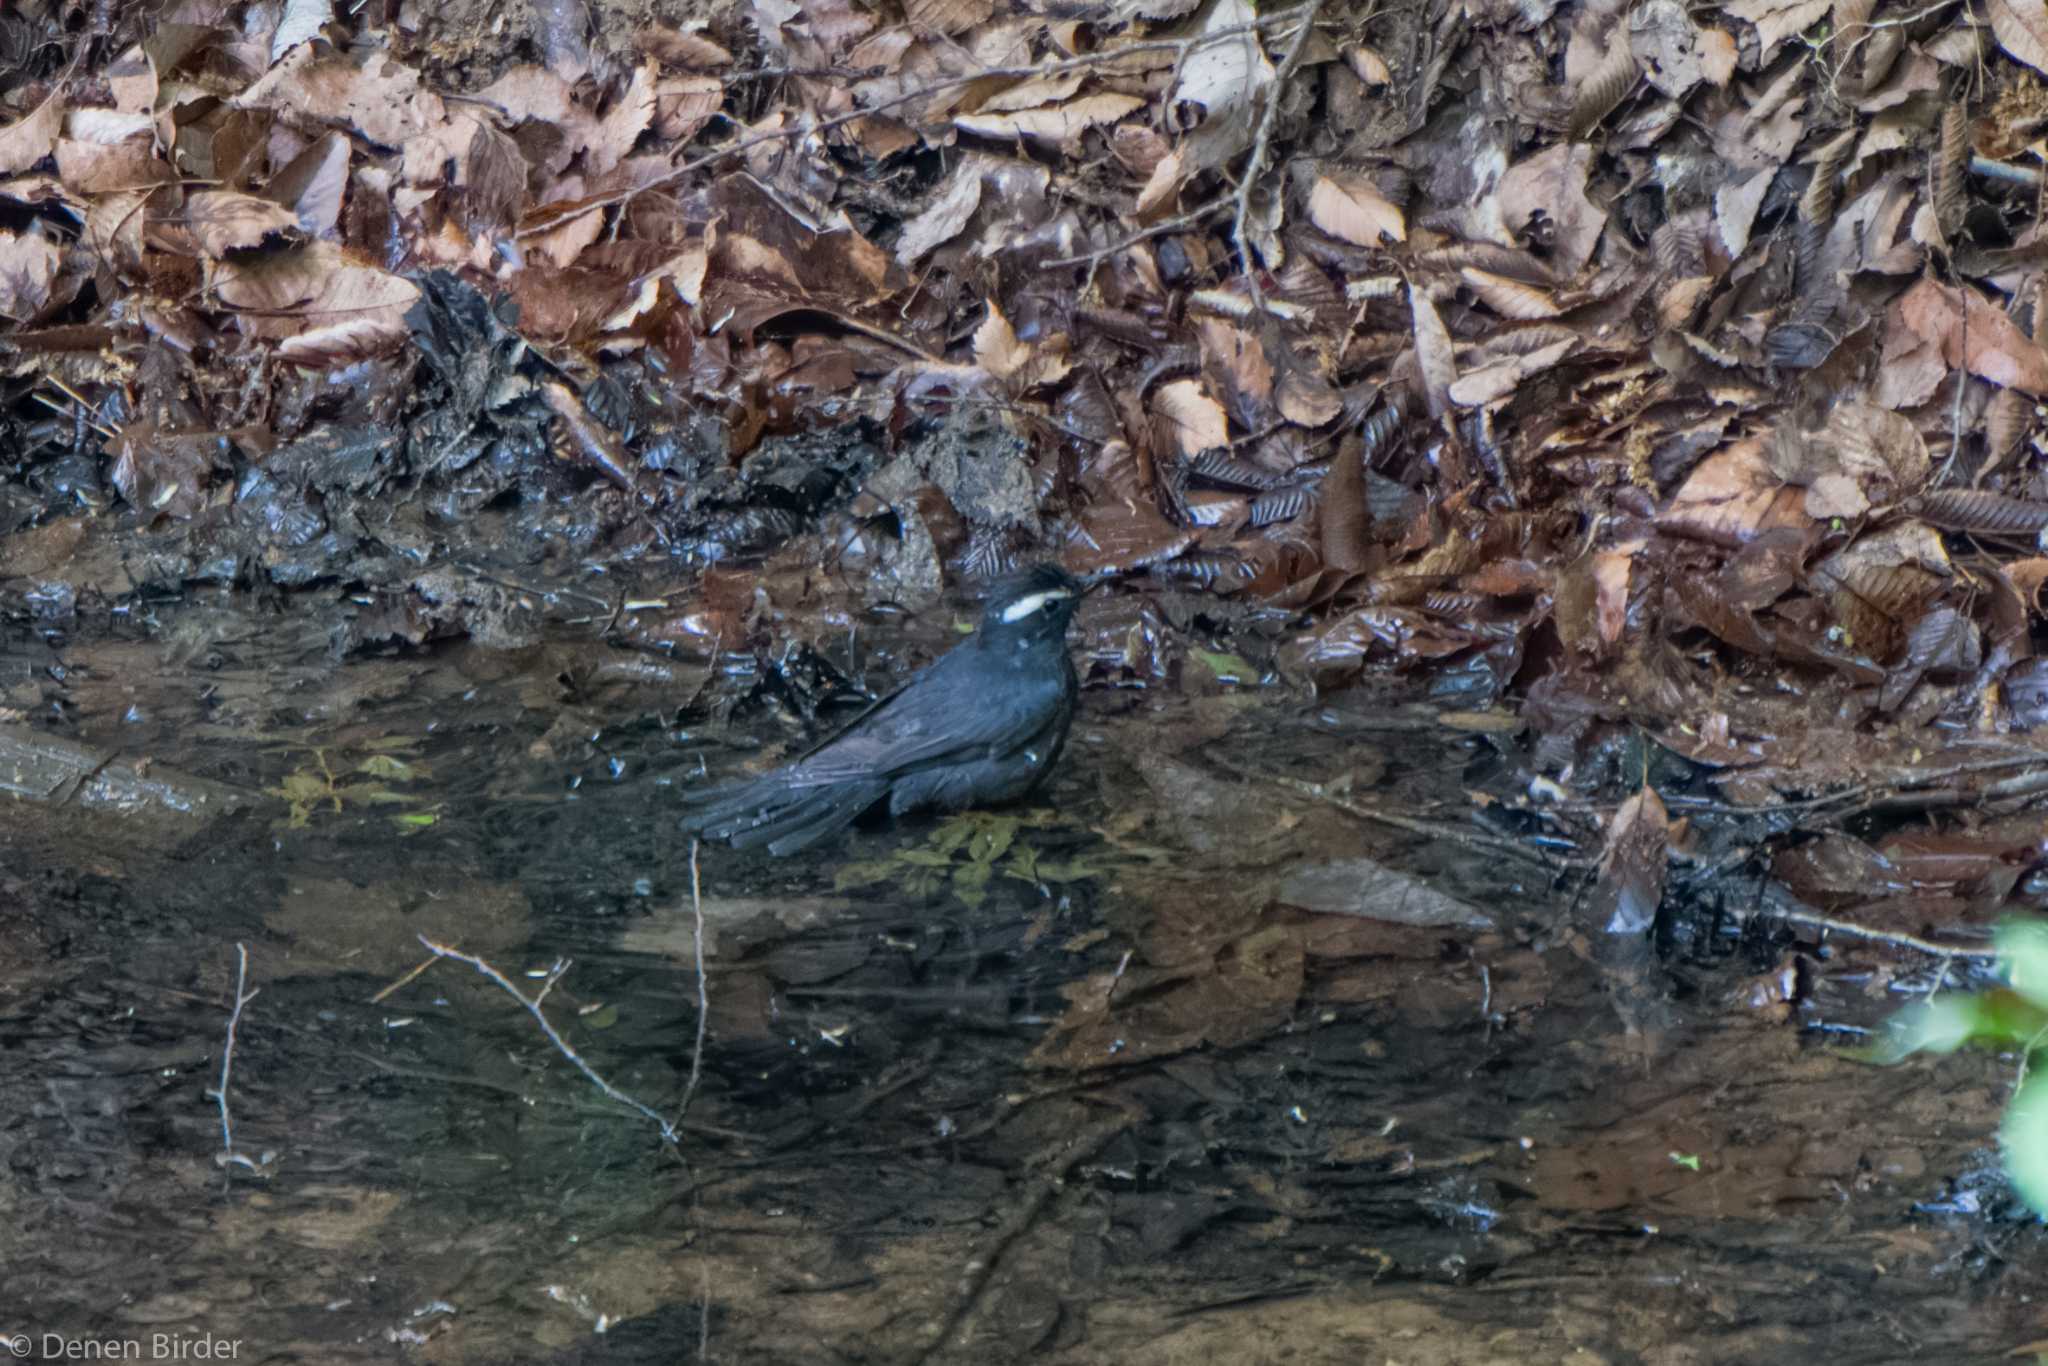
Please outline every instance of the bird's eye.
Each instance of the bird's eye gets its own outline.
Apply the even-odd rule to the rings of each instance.
[[[1003,610],[999,619],[1005,623],[1014,623],[1045,608],[1048,604],[1069,598],[1071,594],[1063,590],[1052,590],[1023,597]]]

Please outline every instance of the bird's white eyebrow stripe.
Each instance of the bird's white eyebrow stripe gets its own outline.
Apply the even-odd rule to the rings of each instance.
[[[1041,609],[1049,602],[1070,598],[1071,594],[1065,590],[1050,590],[1025,596],[1002,611],[1000,619],[1004,624],[1013,623]]]

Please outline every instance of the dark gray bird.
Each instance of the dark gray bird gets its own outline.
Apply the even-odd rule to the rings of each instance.
[[[953,811],[1020,800],[1040,785],[1053,766],[1066,740],[1079,683],[1065,647],[1066,630],[1085,586],[1056,565],[1040,565],[1005,580],[990,594],[978,632],[870,708],[842,731],[792,762],[757,779],[712,790],[688,800],[698,808],[683,819],[682,829],[743,848],[765,845],[776,857],[795,853],[833,834],[884,802],[893,817],[920,810]]]

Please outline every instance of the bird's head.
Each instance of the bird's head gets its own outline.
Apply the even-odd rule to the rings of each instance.
[[[1056,565],[1047,563],[1029,567],[996,583],[985,603],[980,630],[987,636],[1020,639],[1048,636],[1061,640],[1081,597],[1091,587]]]

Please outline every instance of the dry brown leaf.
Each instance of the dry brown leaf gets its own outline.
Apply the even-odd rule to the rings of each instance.
[[[1700,30],[1699,52],[1702,74],[1709,83],[1719,88],[1725,88],[1737,69],[1737,46],[1733,37],[1719,27]]]
[[[1658,515],[1658,525],[1670,531],[1729,546],[1745,544],[1765,532],[1782,527],[1801,528],[1811,524],[1803,509],[1804,490],[1784,485],[1768,466],[1763,438],[1753,437],[1732,443],[1699,463]]]
[[[298,218],[293,212],[272,200],[238,192],[205,190],[192,192],[187,201],[185,221],[205,253],[218,259],[230,251],[254,247],[273,234],[298,227]]]
[[[140,45],[129,48],[107,68],[106,81],[116,109],[128,111],[150,111],[154,109],[160,88],[155,61]]]
[[[1528,377],[1551,368],[1578,347],[1579,341],[1576,337],[1557,341],[1535,351],[1462,373],[1449,387],[1448,394],[1451,402],[1462,407],[1481,407],[1508,396]]]
[[[982,176],[970,163],[957,168],[947,183],[944,194],[933,201],[922,211],[904,223],[895,251],[895,260],[908,268],[942,244],[950,240],[963,229],[980,204],[982,192]]]
[[[659,24],[648,26],[639,33],[637,40],[640,47],[646,54],[668,65],[686,69],[709,70],[731,65],[732,57],[726,49],[695,32],[685,32]]]
[[[1420,287],[1410,284],[1409,298],[1418,369],[1431,417],[1441,418],[1451,411],[1450,390],[1458,376],[1451,339],[1434,305]]]
[[[1767,60],[1779,44],[1809,28],[1826,16],[1833,0],[1735,0],[1724,7],[1725,12],[1756,26],[1763,58]]]
[[[1064,347],[1049,340],[1038,345],[1021,341],[994,300],[989,300],[986,317],[973,336],[975,363],[1016,392],[1063,378],[1071,368],[1064,357]]]
[[[1571,142],[1581,142],[1632,90],[1640,74],[1638,63],[1631,46],[1628,25],[1625,20],[1616,24],[1609,37],[1603,58],[1584,85],[1579,88],[1571,110],[1568,137]]]
[[[416,285],[364,262],[331,243],[317,242],[244,254],[217,269],[214,292],[233,311],[247,335],[293,343],[280,351],[305,364],[358,358],[398,347],[408,335],[404,314],[419,297]]]
[[[949,35],[960,34],[988,22],[994,11],[992,0],[906,0],[904,8],[905,18],[913,25],[928,32]]]
[[[1390,84],[1392,79],[1390,70],[1384,58],[1373,48],[1360,46],[1349,49],[1346,54],[1346,60],[1357,77],[1367,86],[1385,86]]]
[[[641,316],[654,306],[660,295],[660,287],[667,282],[684,303],[695,306],[699,303],[708,263],[708,248],[702,241],[671,258],[638,279],[629,302],[603,324],[603,331],[621,331],[627,329]]]
[[[232,107],[255,110],[286,109],[313,121],[350,127],[381,146],[412,151],[412,144],[426,142],[449,122],[441,96],[423,87],[418,73],[383,54],[372,56],[360,67],[349,57],[323,51],[315,44],[303,44],[286,53],[272,68],[231,102]],[[469,130],[465,126],[459,146],[448,148],[442,158],[458,154],[468,144]]]
[[[680,143],[688,141],[719,111],[724,97],[724,85],[718,78],[705,74],[663,78],[655,86],[655,113],[652,125],[658,137],[665,142]]]
[[[1332,237],[1361,246],[1379,247],[1384,239],[1400,242],[1406,240],[1406,227],[1402,210],[1387,200],[1365,176],[1351,171],[1333,170],[1318,173],[1308,195],[1307,212],[1312,223]]]
[[[98,196],[91,202],[82,241],[98,258],[104,268],[116,273],[133,269],[141,263],[145,228],[150,220],[145,205],[152,192],[146,188]]]
[[[1097,93],[1068,103],[1009,113],[979,114],[955,117],[952,124],[963,131],[989,137],[1013,140],[1027,138],[1066,144],[1091,127],[1115,122],[1142,107],[1144,102],[1137,97],[1112,93]]]
[[[527,235],[524,240],[526,250],[541,256],[557,270],[567,270],[604,230],[605,216],[601,209],[592,208],[563,219],[545,230]]]
[[[1186,177],[1182,154],[1177,149],[1159,160],[1138,196],[1135,207],[1136,214],[1141,221],[1151,218],[1177,194]]]
[[[1228,444],[1228,420],[1222,405],[1209,396],[1198,380],[1184,379],[1161,385],[1153,396],[1153,408],[1172,433],[1177,446],[1184,456]]]
[[[1460,276],[1481,301],[1503,317],[1518,321],[1534,321],[1557,317],[1562,311],[1548,293],[1526,284],[1471,267],[1461,268]]]
[[[1986,11],[1993,33],[1998,42],[2013,58],[2042,72],[2048,73],[2048,5],[2042,0],[1987,0]]]
[[[344,134],[330,132],[312,142],[265,186],[266,196],[293,209],[300,230],[310,236],[330,236],[336,232],[347,186],[351,156],[348,138]]]
[[[1605,209],[1594,204],[1585,191],[1595,156],[1591,147],[1559,143],[1511,166],[1502,176],[1498,196],[1501,218],[1513,232],[1525,231],[1540,213],[1555,234],[1550,253],[1550,272],[1561,281],[1576,277],[1591,259],[1609,217]]]
[[[626,90],[598,121],[585,153],[585,164],[591,173],[600,174],[611,169],[625,159],[640,135],[651,126],[657,110],[658,65],[649,59],[635,70]]]
[[[1972,289],[1951,288],[1923,278],[1894,305],[1904,327],[1922,339],[1939,347],[1942,360],[1950,367],[1963,366],[1978,377],[2040,397],[2048,396],[2048,356],[1999,309]]]
[[[18,234],[0,229],[0,316],[19,322],[26,322],[49,303],[62,255],[56,246],[35,232]]]
[[[1286,365],[1279,373],[1274,390],[1274,405],[1284,419],[1306,427],[1320,427],[1338,417],[1343,410],[1343,399],[1329,383],[1300,364]]]
[[[1601,856],[1598,881],[1591,897],[1592,920],[1609,934],[1641,935],[1648,932],[1656,919],[1667,876],[1670,849],[1674,832],[1666,807],[1655,790],[1646,784],[1618,807],[1610,823]]]
[[[1012,112],[1066,102],[1076,93],[1086,78],[1085,73],[1074,71],[1058,76],[1026,79],[999,91],[981,103],[978,113]]]

